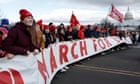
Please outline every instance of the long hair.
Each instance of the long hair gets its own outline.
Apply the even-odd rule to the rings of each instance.
[[[31,42],[32,40],[33,45],[39,47],[37,40],[37,34],[36,29],[36,25],[35,20],[33,24],[33,25],[27,28],[30,33],[31,37]]]

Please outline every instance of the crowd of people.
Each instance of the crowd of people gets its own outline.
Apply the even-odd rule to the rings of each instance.
[[[31,12],[30,12],[26,9],[21,9],[20,11],[19,9],[20,21],[15,24],[14,26],[10,27],[9,26],[9,20],[5,18],[1,19],[0,34],[0,57],[7,57],[10,59],[19,54],[22,55],[27,55],[31,53],[32,52],[33,54],[37,54],[44,48],[48,48],[49,46],[50,45],[57,42],[68,41],[76,40],[80,39],[91,38],[95,38],[111,36],[119,36],[121,40],[121,38],[126,36],[126,32],[121,30],[118,30],[117,27],[109,28],[101,27],[97,25],[83,25],[77,26],[70,24],[72,25],[64,25],[62,22],[61,24],[56,26],[53,22],[51,22],[48,24],[43,24],[43,21],[41,20],[35,21],[33,16]],[[134,43],[138,43],[136,42],[140,41],[140,34],[137,32],[129,32],[128,34],[131,38],[133,42]]]
[[[43,21],[41,20],[35,21],[32,14],[26,9],[22,9],[19,11],[20,17],[20,21],[16,23],[13,27],[10,28],[9,25],[9,20],[4,18],[2,19],[1,20],[0,33],[1,37],[1,45],[0,45],[3,50],[16,55],[19,54],[26,55],[28,50],[29,51],[31,52],[35,49],[39,50],[40,52],[40,48],[46,48],[51,44],[56,43],[54,42],[69,41],[81,39],[90,38],[95,38],[111,36],[118,36],[121,38],[126,36],[126,32],[121,30],[118,30],[117,27],[114,26],[113,28],[107,28],[96,25],[82,25],[78,26],[72,25],[64,25],[62,22],[61,24],[56,26],[53,22],[51,22],[48,24],[43,24]],[[134,43],[135,43],[140,40],[139,33],[140,32],[129,32],[128,34],[131,38],[133,42]],[[21,48],[24,47],[25,49]],[[3,44],[2,42],[3,39]]]

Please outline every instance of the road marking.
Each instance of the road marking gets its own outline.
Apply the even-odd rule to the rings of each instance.
[[[77,67],[81,69],[93,71],[105,72],[109,73],[120,74],[124,75],[135,76],[140,77],[140,72],[129,71],[123,70],[113,69],[107,68],[103,68],[91,66],[79,65],[74,65]]]
[[[132,48],[140,48],[140,45],[136,46],[129,46]]]

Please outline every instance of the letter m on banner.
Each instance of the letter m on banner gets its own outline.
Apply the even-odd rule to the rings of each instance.
[[[123,14],[118,11],[113,4],[112,4],[110,13],[107,15],[114,19],[120,21],[118,22],[123,22]]]

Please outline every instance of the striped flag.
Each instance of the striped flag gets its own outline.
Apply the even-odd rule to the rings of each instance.
[[[112,3],[112,5],[111,10],[109,14],[107,15],[114,19],[120,21],[118,22],[123,22],[123,14],[118,11]]]

